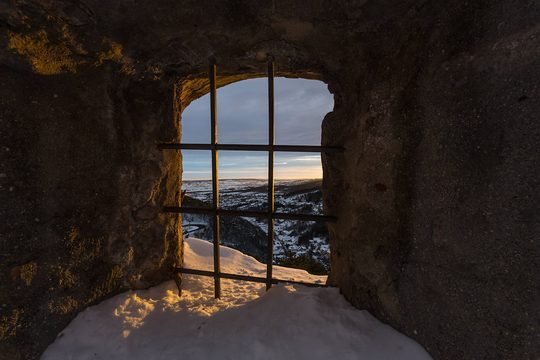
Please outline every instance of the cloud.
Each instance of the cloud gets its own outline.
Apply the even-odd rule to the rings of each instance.
[[[312,156],[306,156],[294,158],[290,161],[305,161],[316,162],[320,162],[321,160],[320,155],[314,155]]]
[[[324,83],[313,80],[276,78],[275,88],[276,144],[320,145],[321,131],[321,124],[324,117],[333,107],[333,98]],[[268,140],[268,119],[267,80],[263,78],[240,81],[217,90],[218,142],[225,143],[267,144]],[[210,137],[209,97],[205,95],[189,105],[182,115],[182,141],[186,143],[209,143]],[[264,177],[268,160],[266,153],[221,151],[219,160],[221,176],[244,177],[251,172],[255,175]],[[320,173],[320,154],[308,155],[304,153],[276,153],[275,165],[283,168],[282,173],[292,179]],[[209,151],[183,151],[184,179],[199,173],[192,172],[207,166],[210,175],[211,160]]]

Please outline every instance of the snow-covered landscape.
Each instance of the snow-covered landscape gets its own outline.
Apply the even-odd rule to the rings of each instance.
[[[325,224],[321,222],[293,221],[288,220],[275,220],[275,228],[274,263],[290,266],[300,265],[314,273],[325,274],[330,268],[328,236]],[[276,180],[275,185],[275,207],[278,212],[317,214],[323,214],[321,180]],[[221,229],[221,243],[239,250],[260,260],[265,260],[267,224],[266,219],[250,218],[241,218],[234,220],[230,217],[223,217]],[[250,179],[220,180],[220,207],[225,209],[266,211],[267,207],[267,181]],[[212,199],[211,180],[201,180],[199,181],[183,181],[183,188],[185,192],[184,203],[194,206],[211,206]],[[183,214],[184,235],[211,240],[212,236],[210,217],[202,215]]]
[[[82,312],[59,334],[56,340],[43,354],[42,360],[90,360],[186,359],[197,360],[226,359],[291,359],[304,360],[355,359],[422,360],[431,358],[420,345],[374,318],[368,312],[355,309],[341,296],[337,288],[309,288],[301,285],[279,284],[266,293],[263,284],[222,279],[222,299],[213,299],[213,278],[184,275],[182,297],[177,296],[177,288],[172,280],[147,290],[130,291],[120,294]],[[255,259],[236,250],[221,246],[222,271],[259,276],[263,276],[266,266]],[[212,269],[212,246],[209,242],[188,237],[185,241],[185,263],[187,267],[208,270]],[[300,281],[325,283],[327,277],[311,275],[302,270],[274,266],[274,273],[277,278]]]

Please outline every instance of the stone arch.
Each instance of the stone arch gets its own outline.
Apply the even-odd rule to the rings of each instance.
[[[174,86],[175,120],[181,128],[182,116],[183,111],[194,101],[209,93],[209,89],[208,70],[207,71],[177,79]],[[238,68],[245,71],[242,73],[229,73],[221,74],[219,64],[218,67],[218,74],[216,77],[217,89],[221,88],[241,81],[267,77],[267,73],[259,71],[267,66],[264,56],[258,62],[251,71],[245,66],[240,66],[233,63],[227,63],[225,68]],[[318,80],[326,85],[328,90],[330,86],[325,80],[323,75],[314,71],[302,70],[297,71],[289,69],[286,72],[279,69],[280,64],[275,64],[276,68],[275,74],[275,78]],[[331,119],[335,111],[342,111],[338,106],[337,110],[334,102],[334,107],[321,118],[321,128],[323,128],[322,124],[326,118]],[[329,188],[323,192],[323,199],[326,191],[334,192]],[[328,160],[324,153],[321,153],[321,157]],[[319,144],[324,137],[321,130],[321,137]],[[323,169],[323,181],[326,176]],[[290,145],[306,145],[301,143],[295,144]],[[332,94],[334,98],[340,94]],[[327,171],[331,171],[332,167],[328,167]],[[324,169],[323,161],[321,161],[321,165]],[[325,145],[336,145],[329,143]]]

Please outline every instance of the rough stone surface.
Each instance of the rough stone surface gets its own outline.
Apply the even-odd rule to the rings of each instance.
[[[179,225],[176,218],[158,214],[160,204],[178,202],[181,156],[155,150],[156,142],[179,139],[181,110],[209,89],[205,76],[209,57],[218,62],[219,85],[263,75],[268,53],[275,58],[279,75],[322,79],[335,96],[335,110],[324,119],[322,143],[346,146],[343,154],[323,157],[325,206],[340,219],[330,227],[333,271],[330,279],[354,305],[365,309],[421,343],[437,359],[533,359],[539,355],[539,193],[540,93],[540,4],[535,0],[427,1],[412,0],[310,1],[177,1],[161,0],[137,2],[35,0],[0,4],[0,206],[1,226],[0,359],[36,358],[75,314],[88,305],[130,287],[146,287],[169,276],[172,263],[180,261]]]
[[[78,312],[88,306],[126,289],[146,287],[169,277],[172,264],[179,260],[178,227],[175,219],[159,213],[158,207],[167,200],[174,201],[181,169],[178,156],[165,159],[155,146],[160,139],[171,140],[180,135],[173,121],[173,94],[168,86],[155,81],[134,79],[119,71],[120,65],[113,62],[42,75],[30,70],[26,58],[15,61],[16,54],[6,48],[6,31],[14,31],[8,27],[2,29],[2,64],[0,68],[0,152],[0,215],[1,221],[0,267],[0,359],[19,359],[36,358]]]

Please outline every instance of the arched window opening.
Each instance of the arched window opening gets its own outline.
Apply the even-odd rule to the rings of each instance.
[[[274,283],[290,280],[273,277],[273,265],[302,269],[312,274],[326,275],[330,267],[328,232],[323,222],[336,219],[322,213],[322,179],[321,152],[335,153],[341,148],[320,146],[322,118],[333,108],[333,99],[322,82],[302,79],[274,78],[274,64],[269,62],[268,79],[245,80],[216,90],[215,64],[210,66],[210,93],[193,102],[182,114],[183,136],[180,144],[162,144],[162,148],[182,150],[183,162],[182,207],[167,207],[165,211],[183,213],[184,237],[197,237],[213,242],[214,264],[212,271],[184,268],[177,268],[182,273],[215,277],[215,296],[220,297],[220,278],[265,282],[268,290]],[[266,265],[266,277],[229,273],[220,271],[220,245],[224,245],[252,256]],[[319,276],[312,285],[324,284]]]

